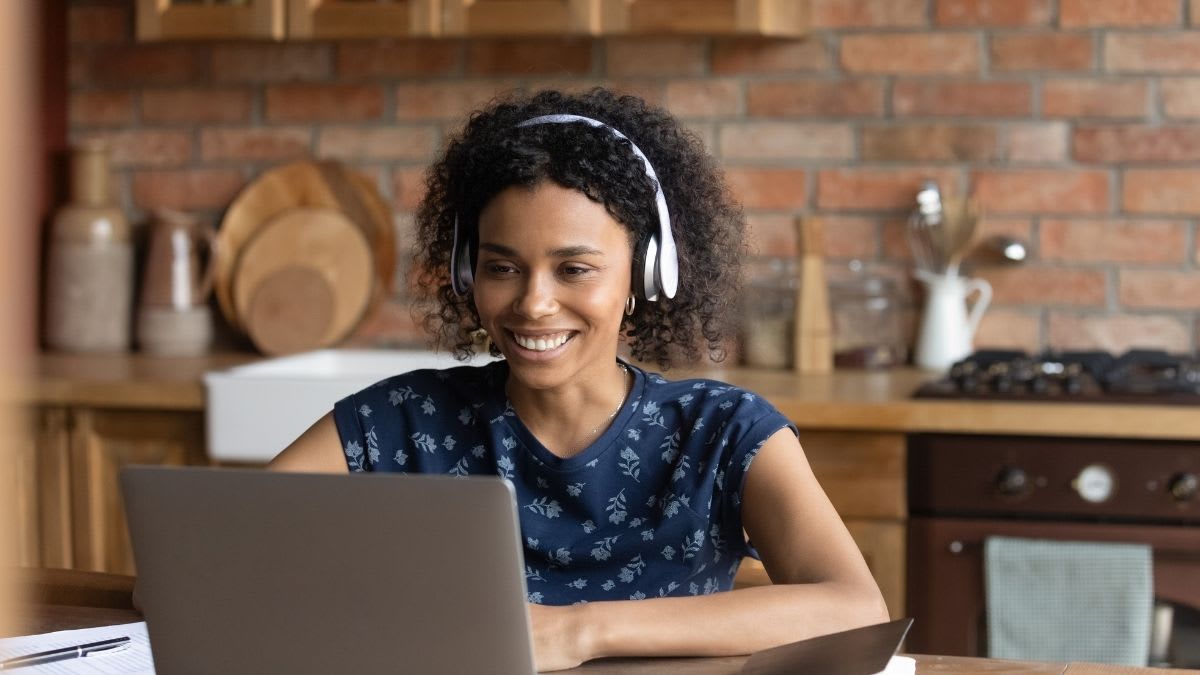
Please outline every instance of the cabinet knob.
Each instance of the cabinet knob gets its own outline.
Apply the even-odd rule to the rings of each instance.
[[[1195,473],[1188,472],[1184,472],[1173,476],[1168,485],[1168,492],[1175,501],[1182,502],[1190,501],[1195,498],[1200,489],[1200,480]]]

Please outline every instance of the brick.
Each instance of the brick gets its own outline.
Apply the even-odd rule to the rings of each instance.
[[[1163,112],[1168,118],[1200,118],[1200,78],[1161,78],[1159,86]]]
[[[218,82],[257,83],[273,83],[299,81],[321,81],[329,79],[333,72],[331,46],[327,44],[294,42],[283,44],[222,44],[214,46],[212,56],[212,77]]]
[[[861,79],[847,81],[801,80],[750,82],[747,86],[747,113],[752,116],[810,116],[833,117],[856,116],[882,116],[884,112],[884,90],[882,81]]]
[[[712,53],[712,72],[717,75],[740,74],[781,74],[824,71],[829,69],[831,62],[827,48],[823,40],[814,38],[803,40],[728,39],[715,41]]]
[[[337,74],[339,80],[372,79],[385,79],[407,77],[430,77],[455,75],[461,71],[463,43],[455,41],[422,40],[395,42],[345,42],[337,46]]]
[[[982,207],[988,212],[1003,213],[1101,213],[1109,210],[1110,200],[1109,175],[1106,171],[1030,169],[1026,170],[979,170],[973,177],[974,192]]]
[[[1106,274],[1105,270],[1049,267],[1034,267],[1026,265],[1018,267],[993,267],[979,270],[979,275],[989,281],[993,288],[993,302],[1003,305],[1102,306],[1106,303]]]
[[[999,35],[992,37],[990,45],[990,68],[998,72],[1027,71],[1082,71],[1092,69],[1094,61],[1094,47],[1093,38],[1087,34],[1057,33],[1035,33],[1031,34]]]
[[[721,157],[728,159],[852,159],[854,152],[854,139],[850,125],[840,124],[751,122],[723,125],[720,130],[718,143]]]
[[[944,33],[859,34],[843,36],[841,40],[840,61],[843,68],[852,73],[901,74],[974,74],[980,71],[979,37],[972,34]]]
[[[432,127],[382,127],[341,126],[322,129],[318,137],[317,152],[318,156],[352,160],[430,160],[439,136]]]
[[[974,339],[975,349],[1018,349],[1034,352],[1041,350],[1041,319],[1036,313],[1006,308],[991,307],[983,315]]]
[[[1114,27],[1139,28],[1161,26],[1178,26],[1181,21],[1179,0],[1060,0],[1059,15],[1059,25],[1066,29],[1079,28]]]
[[[879,224],[875,218],[834,215],[820,215],[823,226],[824,242],[823,253],[827,259],[876,259],[879,243]]]
[[[867,126],[861,130],[861,159],[869,161],[906,161],[913,162],[936,161],[989,161],[998,159],[997,129],[993,127],[980,126],[923,125],[906,125],[902,126]]]
[[[1200,127],[1158,127],[1126,125],[1107,125],[1103,126],[1077,126],[1072,134],[1073,157],[1080,162],[1106,163],[1149,162],[1163,163],[1178,162],[1192,162],[1200,160]]]
[[[142,85],[147,84],[188,84],[202,81],[207,73],[207,66],[205,62],[206,50],[200,47],[175,44],[157,44],[98,48],[88,64],[90,75],[96,82],[104,84]]]
[[[99,138],[105,140],[110,147],[112,164],[116,167],[162,167],[183,165],[191,161],[192,149],[191,134],[180,131],[144,130],[128,130],[87,134],[86,138]]]
[[[67,18],[68,41],[72,44],[100,44],[123,43],[130,41],[132,34],[132,15],[130,10],[131,4],[125,5],[72,6],[68,8]]]
[[[391,174],[391,182],[393,197],[392,206],[400,211],[415,211],[424,195],[425,191],[425,169],[418,167],[404,167],[393,170]]]
[[[606,54],[606,73],[610,76],[620,77],[657,75],[662,76],[694,76],[704,74],[707,63],[706,43],[702,40],[683,38],[660,38],[656,39],[612,39],[605,42]]]
[[[373,85],[314,84],[269,85],[265,97],[265,118],[271,122],[323,121],[367,121],[381,118],[384,110],[384,93],[382,87]]]
[[[1024,117],[1030,115],[1032,108],[1032,87],[1026,82],[936,82],[904,80],[896,83],[893,89],[893,108],[896,115],[931,116]]]
[[[1118,296],[1121,306],[1129,308],[1177,309],[1186,310],[1200,309],[1200,272],[1191,271],[1121,269],[1119,273],[1118,282]]]
[[[782,257],[794,257],[797,253],[797,245],[795,233],[794,216],[777,214],[749,213],[747,217],[747,245],[752,255],[766,255]]]
[[[252,110],[252,94],[250,90],[218,87],[180,89],[144,90],[141,97],[142,120],[154,124],[194,124],[250,122]]]
[[[1039,251],[1042,259],[1092,263],[1135,263],[1166,264],[1183,262],[1186,258],[1187,223],[1180,221],[1125,220],[1071,220],[1043,219],[1040,226]]]
[[[126,90],[116,91],[79,91],[71,93],[68,108],[70,125],[81,127],[122,126],[131,124],[134,110],[132,93]]]
[[[666,106],[666,86],[663,80],[630,78],[632,79],[612,79],[600,81],[597,86],[603,86],[620,95],[634,95],[653,105]]]
[[[1113,72],[1130,73],[1177,73],[1200,72],[1200,32],[1172,33],[1151,32],[1141,33],[1108,32],[1105,36],[1105,69]]]
[[[89,85],[93,83],[93,78],[91,66],[93,61],[89,54],[85,54],[82,50],[71,50],[67,57],[67,80],[70,85],[75,86]]]
[[[234,129],[226,128],[205,128],[200,131],[201,156],[204,161],[239,160],[258,161],[283,160],[304,157],[311,154],[311,132],[305,127],[255,127]]]
[[[488,75],[589,74],[592,69],[592,42],[576,40],[546,40],[529,39],[525,40],[499,40],[469,41],[467,49],[466,71],[471,75]]]
[[[735,198],[747,209],[765,209],[769,210],[800,209],[807,205],[807,192],[806,188],[807,172],[801,169],[742,167],[725,167],[725,178]]]
[[[148,210],[153,208],[198,209],[214,209],[225,208],[245,183],[245,179],[239,171],[227,169],[187,169],[171,171],[140,171],[133,175],[133,200],[138,207]]]
[[[813,28],[831,29],[854,28],[893,28],[926,26],[928,22],[926,17],[925,0],[810,0],[810,23]]]
[[[935,0],[935,21],[938,26],[975,27],[1020,27],[1049,25],[1052,15],[1051,0]]]
[[[1185,214],[1200,215],[1200,190],[1196,190],[1200,182],[1200,170],[1190,169],[1126,169],[1123,176],[1122,209],[1131,213]]]
[[[1042,100],[1042,114],[1047,117],[1070,118],[1086,117],[1105,118],[1141,118],[1147,116],[1148,83],[1143,81],[1065,80],[1048,80],[1043,83]]]
[[[1120,353],[1132,348],[1156,348],[1174,352],[1191,351],[1191,335],[1186,320],[1179,317],[1163,315],[1129,314],[1096,315],[1053,311],[1048,315],[1049,343],[1060,349],[1095,349]]]
[[[742,98],[741,83],[735,79],[707,79],[703,80],[669,81],[666,86],[666,107],[675,115],[685,118],[727,117],[739,114],[742,108]]]
[[[819,171],[817,181],[817,207],[823,209],[866,210],[908,210],[914,207],[916,195],[925,180],[933,180],[950,192],[958,182],[959,175],[956,170],[942,167],[924,168],[880,169],[827,169]]]
[[[418,120],[439,120],[448,121],[465,119],[470,112],[480,107],[503,90],[503,85],[492,82],[468,82],[457,81],[448,83],[418,84],[401,84],[396,86],[396,119],[401,121]]]
[[[1068,125],[1064,122],[1050,122],[1046,123],[1027,123],[1008,127],[1006,137],[1003,142],[1002,156],[1013,162],[1048,163],[1065,161],[1068,155]]]

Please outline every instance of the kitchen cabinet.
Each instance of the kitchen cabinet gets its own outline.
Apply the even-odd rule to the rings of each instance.
[[[138,0],[137,35],[141,41],[191,39],[271,39],[278,40],[431,37],[609,36],[686,34],[705,35],[752,35],[782,37],[801,37],[807,29],[807,2],[803,0]]]
[[[283,39],[285,32],[285,20],[284,0],[137,0],[136,34],[138,41],[205,39]]]
[[[800,440],[814,473],[856,542],[879,586],[893,618],[903,618],[905,609],[905,551],[907,504],[905,484],[906,448],[904,434],[801,429]]]
[[[133,575],[134,565],[118,482],[119,468],[132,464],[181,465],[207,464],[203,445],[204,433],[202,412],[192,411],[113,409],[84,406],[45,406],[32,409],[29,436],[18,452],[19,563],[25,566],[71,568]]]

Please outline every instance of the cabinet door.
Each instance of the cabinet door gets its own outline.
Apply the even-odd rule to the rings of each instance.
[[[16,524],[18,540],[17,563],[21,566],[67,568],[73,565],[72,521],[69,464],[69,417],[66,409],[59,407],[31,409],[21,420],[15,449],[12,491],[4,490],[5,495],[14,495],[16,502]]]
[[[601,15],[602,31],[606,34],[658,34],[753,35],[797,37],[804,34],[808,24],[807,13],[808,3],[801,0],[602,0]]]
[[[137,0],[136,34],[139,41],[187,39],[225,39],[252,38],[282,40],[284,36],[284,0]]]
[[[312,38],[322,39],[426,36],[436,35],[440,28],[440,0],[288,0],[288,38]]]
[[[801,429],[799,438],[816,477],[839,513],[844,518],[876,518],[902,520],[907,514],[906,467],[906,449],[904,436],[900,434],[824,431],[816,431]]]
[[[175,465],[205,464],[203,415],[198,412],[103,410],[81,409],[73,412],[71,447],[74,523],[75,567],[79,569],[125,574],[135,574],[132,553],[118,481],[118,471],[123,466],[134,464]]]
[[[599,33],[599,0],[444,0],[442,32],[448,36],[590,35]]]

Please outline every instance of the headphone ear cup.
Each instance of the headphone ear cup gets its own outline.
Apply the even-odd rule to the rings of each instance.
[[[469,239],[464,240],[455,252],[451,273],[452,277],[452,285],[455,291],[460,295],[467,293],[473,287],[473,277],[474,265],[471,253],[471,243]]]
[[[658,286],[656,281],[655,272],[656,257],[658,248],[657,243],[653,235],[647,233],[638,243],[633,252],[632,270],[633,276],[632,283],[634,293],[638,299],[646,301],[653,301],[658,294]]]

